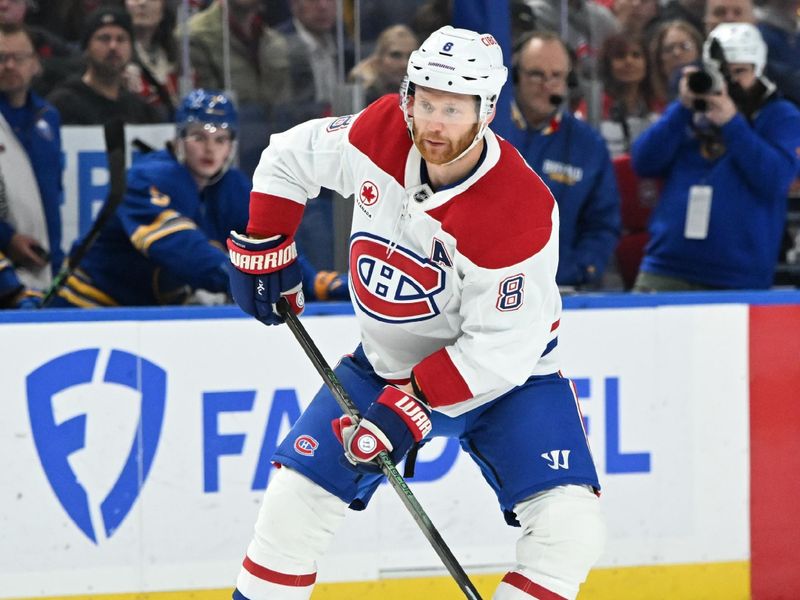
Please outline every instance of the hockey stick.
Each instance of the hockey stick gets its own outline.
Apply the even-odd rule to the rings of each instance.
[[[103,227],[115,213],[124,196],[126,186],[125,149],[125,139],[124,122],[118,118],[106,123],[104,127],[104,134],[109,171],[109,191],[105,202],[89,231],[79,244],[73,250],[64,262],[49,288],[44,295],[41,306],[43,308],[47,307],[62,287],[70,275],[74,272],[89,249],[95,242]]]
[[[418,501],[386,451],[382,451],[376,459],[381,469],[420,528],[466,597],[472,600],[481,600],[481,596]],[[277,311],[282,316],[345,414],[356,418],[360,416],[357,408],[298,318],[291,309],[287,300],[282,297],[277,304]]]

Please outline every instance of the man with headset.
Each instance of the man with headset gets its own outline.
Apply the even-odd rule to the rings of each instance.
[[[513,71],[516,99],[512,112],[513,125],[510,131],[502,132],[517,148],[531,167],[535,170],[549,187],[559,205],[560,217],[559,263],[556,280],[560,287],[596,287],[601,284],[604,271],[617,243],[620,230],[620,210],[619,195],[611,160],[602,137],[589,125],[573,116],[564,106],[569,81],[573,77],[569,52],[556,33],[536,30],[524,36],[516,46]]]

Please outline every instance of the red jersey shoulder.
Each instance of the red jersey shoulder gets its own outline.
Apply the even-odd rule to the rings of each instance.
[[[442,228],[456,239],[459,252],[477,265],[484,268],[501,268],[519,263],[538,253],[552,237],[553,230],[552,214],[555,201],[549,189],[534,171],[529,167],[511,144],[499,139],[501,155],[496,165],[467,190],[442,206],[432,210],[428,214],[442,223]]]
[[[348,135],[349,142],[371,160],[376,166],[396,179],[400,184],[404,186],[406,160],[412,143],[400,106],[398,94],[389,94],[380,98],[367,107],[358,117],[352,125]]]

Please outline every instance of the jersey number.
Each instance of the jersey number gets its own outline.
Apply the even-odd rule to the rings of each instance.
[[[500,283],[499,288],[498,299],[496,304],[496,308],[501,311],[513,311],[519,309],[523,302],[524,292],[524,275],[518,274],[507,278]]]

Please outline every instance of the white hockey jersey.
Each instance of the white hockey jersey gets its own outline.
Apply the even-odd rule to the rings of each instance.
[[[397,95],[383,97],[356,115],[310,121],[272,137],[254,174],[248,233],[294,235],[307,199],[318,195],[321,185],[355,201],[349,257],[350,289],[366,355],[377,374],[389,380],[409,380],[411,370],[431,407],[455,417],[497,397],[534,375],[559,371],[557,339],[562,302],[555,281],[558,257],[558,208],[550,191],[510,144],[487,130],[485,157],[475,172],[460,184],[434,193],[421,180],[421,156],[409,137]]]

